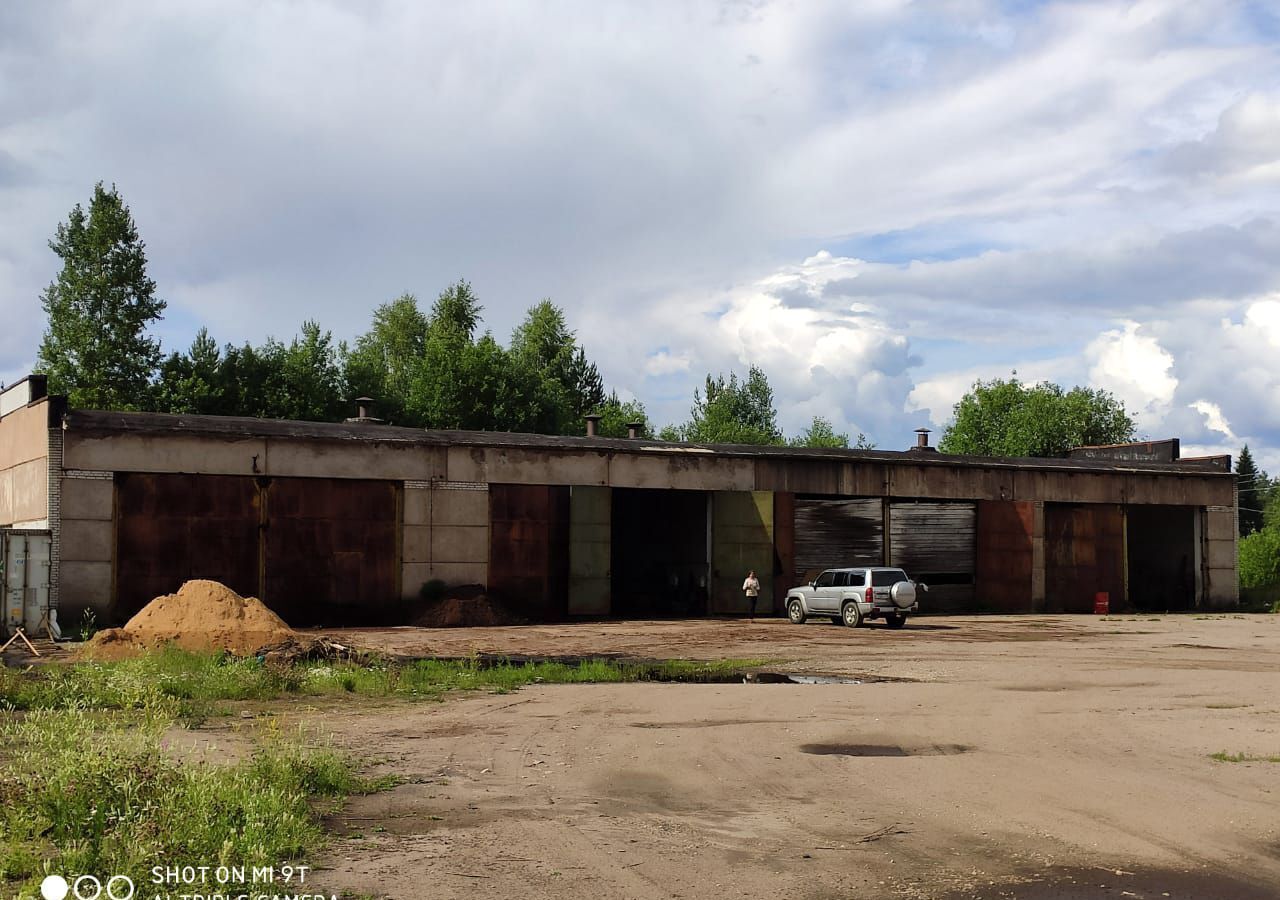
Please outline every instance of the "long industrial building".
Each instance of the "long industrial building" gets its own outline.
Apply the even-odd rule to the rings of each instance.
[[[413,619],[424,583],[476,584],[530,622],[595,617],[672,617],[744,613],[743,578],[753,568],[779,613],[786,589],[828,566],[894,564],[928,585],[926,612],[1091,612],[1098,592],[1107,592],[1113,608],[1149,610],[1228,608],[1237,603],[1235,483],[1227,457],[1179,460],[1176,441],[1081,450],[1065,460],[945,456],[924,445],[901,451],[827,450],[414,429],[361,420],[332,424],[221,417],[70,410],[34,375],[0,393],[0,522],[7,551],[5,624],[35,626],[51,607],[65,626],[91,607],[101,623],[120,620],[190,578],[212,578],[263,600],[293,625],[403,624]]]

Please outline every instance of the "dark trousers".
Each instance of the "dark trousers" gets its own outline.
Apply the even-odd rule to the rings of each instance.
[[[756,595],[747,595],[747,600],[750,612],[750,617],[755,618],[758,596]]]

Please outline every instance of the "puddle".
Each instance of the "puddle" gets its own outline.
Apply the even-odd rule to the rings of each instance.
[[[743,683],[774,684],[860,684],[876,681],[884,681],[890,679],[878,679],[871,676],[849,677],[799,674],[772,672],[747,673],[742,679]]]
[[[953,744],[939,744],[916,747],[906,747],[899,745],[881,744],[821,743],[802,744],[800,750],[805,753],[815,755],[838,755],[856,757],[907,757],[911,756],[956,755],[967,752],[972,749],[965,745]]]

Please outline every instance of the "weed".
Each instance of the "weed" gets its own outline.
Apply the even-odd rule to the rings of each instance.
[[[1245,762],[1257,762],[1280,763],[1280,755],[1252,755],[1241,752],[1233,754],[1222,751],[1210,755],[1210,758],[1220,762],[1238,763]]]
[[[29,673],[0,669],[0,704],[19,710],[146,710],[194,721],[226,713],[219,701],[269,700],[288,695],[337,696],[348,694],[391,697],[432,698],[455,690],[482,690],[504,693],[532,683],[603,683],[658,680],[663,681],[713,682],[728,680],[761,662],[757,660],[688,661],[675,660],[653,663],[624,663],[611,660],[585,660],[572,664],[557,662],[487,662],[479,659],[457,660],[425,660],[403,665],[305,662],[290,666],[268,666],[255,659],[240,659],[223,654],[199,654],[166,647],[126,661],[86,662],[59,667],[48,667]]]
[[[88,641],[97,633],[98,629],[96,614],[92,608],[86,607],[83,611],[80,623],[76,632],[79,640],[83,642]]]

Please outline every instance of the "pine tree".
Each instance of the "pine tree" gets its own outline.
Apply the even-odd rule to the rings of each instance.
[[[1237,460],[1236,471],[1238,490],[1238,516],[1240,536],[1244,537],[1263,528],[1263,505],[1264,495],[1259,482],[1259,474],[1247,444],[1242,447]]]
[[[49,375],[51,391],[67,394],[72,407],[125,410],[147,408],[153,374],[160,362],[160,342],[146,335],[148,324],[161,318],[167,304],[155,296],[156,283],[148,277],[145,249],[131,214],[114,186],[107,191],[99,181],[87,212],[77,203],[65,223],[60,223],[49,246],[62,260],[63,268],[41,297],[48,323],[39,352],[39,366]]]

